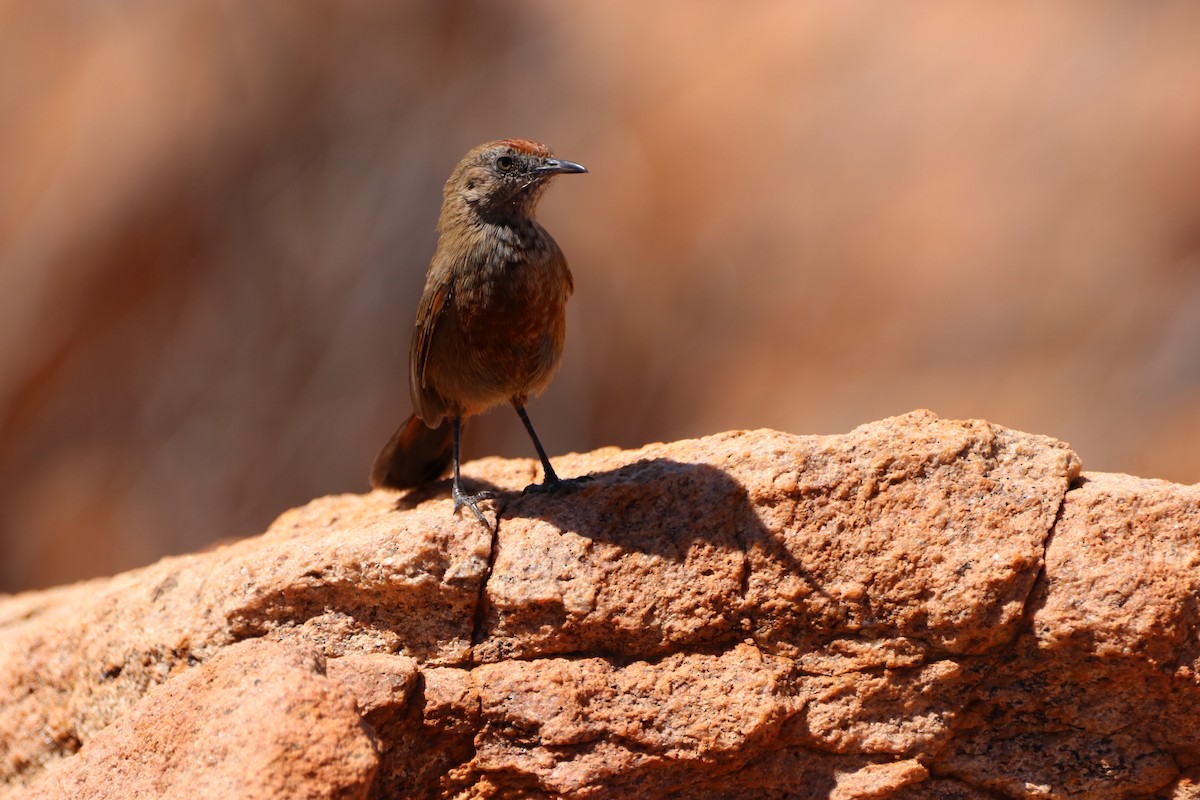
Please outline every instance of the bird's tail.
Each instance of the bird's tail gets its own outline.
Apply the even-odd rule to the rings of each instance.
[[[446,473],[451,463],[452,455],[452,428],[449,419],[444,419],[438,427],[431,428],[415,415],[411,415],[393,435],[377,457],[371,470],[370,483],[373,488],[409,489],[435,481]]]

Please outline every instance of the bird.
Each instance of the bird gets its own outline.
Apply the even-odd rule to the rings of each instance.
[[[465,493],[460,476],[460,440],[466,419],[506,402],[512,404],[532,441],[543,468],[543,483],[526,486],[525,493],[571,490],[588,477],[566,479],[558,477],[524,407],[529,399],[545,390],[559,366],[564,346],[567,302],[575,287],[562,249],[535,218],[536,206],[554,176],[588,172],[582,164],[555,157],[543,143],[513,138],[484,143],[470,150],[455,167],[444,186],[437,241],[416,313],[410,351],[409,387],[414,411],[396,431],[375,459],[370,476],[371,488],[410,489],[439,480],[452,464],[452,496],[456,515],[465,505],[485,527],[490,527],[478,504],[493,497],[490,492]]]

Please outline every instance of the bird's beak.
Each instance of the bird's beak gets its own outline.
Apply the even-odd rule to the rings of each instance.
[[[589,171],[580,164],[567,160],[550,158],[546,160],[534,170],[537,174],[548,175],[564,173],[585,173]]]

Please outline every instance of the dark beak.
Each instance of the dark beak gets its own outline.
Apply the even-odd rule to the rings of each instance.
[[[567,160],[550,158],[546,160],[539,166],[535,170],[536,173],[542,175],[548,175],[564,173],[585,173],[589,171],[580,164]]]

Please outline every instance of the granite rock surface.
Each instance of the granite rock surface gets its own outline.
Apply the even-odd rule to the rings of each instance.
[[[1121,475],[1081,473],[1079,459],[1064,443],[978,421],[951,421],[916,411],[833,436],[797,436],[771,431],[734,432],[629,451],[607,449],[555,459],[559,474],[594,477],[572,495],[522,495],[519,489],[537,477],[533,461],[486,459],[466,465],[469,480],[496,493],[494,530],[451,514],[444,484],[404,495],[386,492],[323,498],[284,514],[265,534],[106,579],[0,599],[0,797],[612,798],[1194,798],[1200,775],[1200,489]]]

